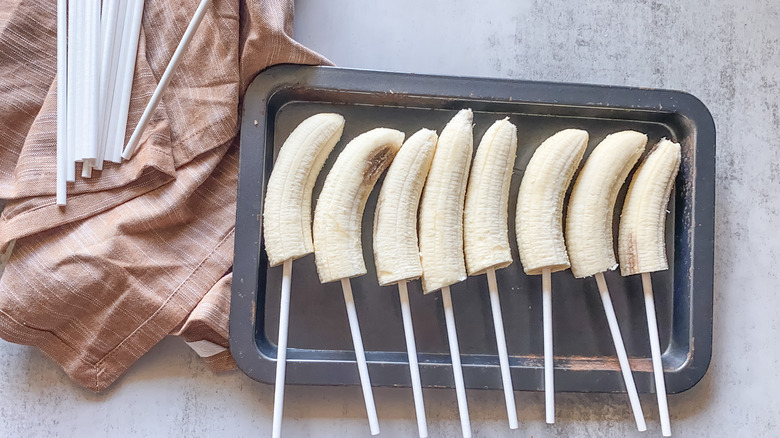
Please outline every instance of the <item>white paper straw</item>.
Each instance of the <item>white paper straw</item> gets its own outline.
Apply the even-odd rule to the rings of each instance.
[[[78,128],[83,134],[81,154],[75,157],[83,162],[81,177],[91,179],[94,162],[97,157],[98,143],[99,96],[100,78],[100,3],[93,0],[85,0],[84,33],[85,37],[84,48],[85,58],[83,84],[82,111],[84,115],[84,124]]]
[[[99,144],[99,125],[101,104],[100,97],[101,48],[101,11],[100,2],[93,0],[89,1],[90,7],[90,41],[89,52],[90,56],[89,65],[89,107],[90,111],[89,140],[89,158],[95,160],[98,156]],[[94,162],[90,164],[94,166]]]
[[[122,158],[126,159],[130,159],[134,153],[139,140],[145,129],[166,88],[172,77],[173,73],[183,57],[183,55],[202,20],[212,0],[202,0],[197,9],[179,44],[163,74],[145,110],[131,136],[122,154]]]
[[[71,182],[75,182],[75,151],[77,126],[76,93],[77,89],[75,76],[78,70],[76,61],[77,55],[78,32],[76,32],[79,21],[79,0],[70,0],[68,3],[68,24],[67,73],[66,94],[72,98],[66,101],[66,122],[67,126],[66,143],[66,181]]]
[[[662,435],[666,437],[671,436],[671,429],[669,411],[662,364],[660,345],[651,277],[650,273],[642,273],[642,278],[649,335],[657,398],[662,429]]]
[[[274,395],[272,434],[272,438],[280,438],[283,415],[284,388],[285,384],[286,367],[287,347],[289,323],[289,313],[291,296],[290,292],[291,288],[292,259],[287,259],[283,265],[283,275],[281,291],[278,339],[276,373]]]
[[[66,196],[67,186],[66,182],[67,174],[67,70],[68,67],[67,58],[67,0],[57,0],[57,140],[57,152],[56,199],[57,205],[66,206]]]
[[[512,382],[503,322],[495,270],[494,268],[488,268],[486,273],[488,281],[492,315],[493,315],[494,329],[497,345],[501,375],[509,424],[510,429],[518,429],[518,424],[517,411],[514,396],[514,390]]]
[[[82,153],[75,158],[83,160],[93,160],[97,157],[98,141],[98,118],[100,102],[99,98],[100,74],[100,2],[93,0],[86,0],[84,31],[85,38],[84,45],[85,52],[83,86],[83,111],[85,116],[84,125],[79,128],[83,134]],[[91,176],[91,171],[85,172]]]
[[[351,287],[350,279],[346,278],[341,280],[351,334],[355,351],[358,368],[371,434],[376,435],[380,433],[378,419],[365,354]]]
[[[643,432],[647,429],[641,406],[625,348],[622,338],[617,320],[603,273],[598,273],[595,275],[600,294],[603,304],[621,369],[638,430]]]
[[[126,69],[124,65],[125,49],[129,36],[130,27],[132,20],[132,13],[131,9],[133,0],[119,0],[118,9],[117,29],[115,34],[112,72],[113,78],[113,85],[109,91],[110,97],[109,117],[104,128],[103,140],[106,144],[106,149],[103,161],[121,162],[121,153],[116,152],[122,146],[117,146],[116,142],[122,103],[122,91],[125,86]],[[120,144],[124,145],[124,137],[120,140]]]
[[[418,431],[420,438],[424,438],[428,437],[427,423],[418,361],[415,338],[409,300],[407,285],[407,281],[399,281],[398,287],[402,316],[409,363],[412,387],[417,421],[418,425]]]
[[[69,27],[69,56],[73,61],[73,74],[68,74],[73,86],[73,92],[69,93],[73,106],[74,134],[75,138],[74,145],[74,160],[80,162],[84,143],[84,132],[83,128],[86,119],[86,115],[84,109],[84,83],[86,72],[85,65],[86,59],[85,46],[87,41],[86,30],[86,12],[84,0],[68,0],[75,3],[73,25]]]
[[[126,24],[129,25],[130,20],[128,10],[129,0],[118,0],[117,20],[112,49],[110,73],[110,85],[107,91],[107,115],[105,120],[101,137],[101,141],[105,146],[104,157],[104,161],[114,161],[114,155],[121,159],[121,157],[114,151],[120,147],[114,144],[115,132],[117,128],[121,99],[121,88],[124,83],[123,79],[124,75],[121,69],[121,63],[123,42],[125,38]],[[123,144],[124,138],[119,143]]]
[[[101,64],[100,75],[100,107],[98,125],[98,153],[94,165],[95,169],[102,170],[106,151],[106,137],[111,110],[111,100],[113,96],[113,90],[116,80],[115,72],[117,59],[119,54],[117,49],[120,45],[116,44],[117,39],[119,0],[104,0],[101,15],[101,53],[100,60]]]
[[[137,53],[141,22],[144,6],[144,0],[130,0],[124,15],[125,21],[123,25],[121,51],[117,76],[117,85],[114,96],[116,116],[112,110],[111,125],[109,129],[108,141],[112,151],[111,155],[105,158],[117,163],[121,163],[121,153],[125,137]]]
[[[104,160],[110,160],[114,154],[113,150],[118,148],[112,144],[113,137],[110,130],[111,124],[117,117],[119,112],[121,88],[124,84],[123,80],[124,74],[120,71],[121,63],[123,42],[126,38],[126,26],[130,24],[130,14],[129,12],[130,0],[118,0],[118,4],[116,28],[114,36],[112,52],[112,62],[110,72],[110,78],[111,82],[108,92],[107,99],[109,115],[105,123],[102,141],[106,144],[106,150],[104,156]],[[116,129],[116,124],[114,121],[114,126]],[[122,146],[124,141],[123,137]]]
[[[553,424],[555,420],[554,397],[554,365],[553,342],[552,315],[551,288],[551,272],[550,268],[544,268],[542,275],[543,315],[544,350],[545,390],[546,422],[549,424]]]
[[[448,286],[441,289],[442,294],[444,311],[452,364],[455,386],[463,437],[466,438],[471,438],[472,434],[470,423],[467,401],[458,341],[450,289]]]

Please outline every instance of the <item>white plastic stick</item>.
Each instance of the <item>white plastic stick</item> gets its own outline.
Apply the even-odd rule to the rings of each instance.
[[[85,103],[85,82],[86,70],[85,65],[87,61],[86,52],[87,37],[86,33],[86,10],[84,0],[68,0],[75,4],[73,12],[73,21],[69,29],[69,59],[73,61],[72,73],[68,75],[74,89],[68,93],[73,104],[73,111],[70,117],[73,121],[75,141],[73,142],[74,156],[74,161],[80,161],[84,142],[84,126],[86,118]]]
[[[553,342],[552,313],[551,282],[551,272],[550,268],[544,268],[542,272],[543,321],[544,343],[544,371],[545,379],[544,384],[545,392],[546,422],[552,425],[555,421],[554,392],[554,365]]]
[[[57,138],[56,161],[57,165],[56,184],[56,199],[57,205],[66,206],[67,148],[67,70],[68,66],[67,59],[67,0],[57,0]]]
[[[115,111],[112,110],[111,120],[109,130],[108,141],[113,153],[105,158],[117,163],[121,162],[121,153],[125,138],[136,59],[140,29],[144,6],[144,0],[130,0],[126,7],[124,18],[119,65],[117,72],[117,85],[114,96]]]
[[[87,0],[85,16],[86,38],[85,48],[86,52],[85,67],[86,71],[83,95],[84,102],[82,110],[85,117],[85,124],[79,127],[83,136],[81,155],[75,158],[82,159],[83,163],[81,177],[86,178],[91,178],[95,160],[98,155],[100,100],[100,49],[101,43],[100,32],[101,10],[99,2]]]
[[[352,292],[350,280],[347,278],[341,281],[352,338],[355,351],[358,368],[370,427],[371,434],[376,436],[380,432],[375,404],[363,345],[362,338]]]
[[[651,277],[650,273],[642,273],[642,278],[649,335],[656,390],[663,436],[667,437],[671,436],[671,429],[668,405],[664,379],[659,337]]]
[[[465,438],[471,438],[472,435],[468,410],[466,394],[459,349],[451,295],[449,286],[441,289],[443,301],[443,305],[448,336],[456,392],[461,423],[463,436]]]
[[[277,438],[281,437],[281,430],[283,414],[284,387],[285,381],[289,318],[292,263],[292,259],[287,259],[283,265],[283,275],[281,289],[277,356],[276,373],[274,397],[273,422],[272,437]]]
[[[100,75],[99,110],[98,131],[98,153],[94,165],[95,170],[102,170],[106,149],[106,135],[110,113],[112,93],[116,78],[112,71],[119,51],[115,49],[115,43],[118,24],[118,18],[119,0],[104,0],[101,15],[101,25],[100,32],[101,36]]]
[[[600,294],[603,304],[616,351],[636,423],[639,431],[646,431],[646,425],[632,373],[625,348],[622,338],[617,320],[603,273],[598,273],[595,275]]]
[[[76,132],[76,113],[77,115],[76,102],[77,90],[75,76],[77,69],[76,56],[78,39],[76,30],[79,20],[79,4],[78,0],[68,0],[68,9],[67,68],[67,75],[66,92],[71,98],[67,100],[66,119],[67,128],[66,141],[66,182],[75,182],[75,154]]]
[[[488,268],[487,273],[490,299],[494,325],[501,374],[509,425],[510,429],[518,429],[518,420],[514,395],[514,391],[509,364],[507,347],[501,309],[496,276],[494,268]]]
[[[150,100],[122,154],[122,158],[126,159],[130,159],[134,153],[136,147],[151,117],[171,79],[176,68],[182,59],[185,52],[212,1],[213,0],[202,0],[198,7],[178,46],[164,72]]]
[[[93,160],[97,157],[98,141],[98,128],[100,76],[100,3],[93,0],[86,0],[86,6],[86,54],[84,100],[84,109],[86,117],[85,125],[81,128],[84,132],[84,145],[81,156],[76,158]]]
[[[111,63],[109,73],[109,81],[106,98],[105,117],[101,135],[101,142],[104,146],[104,161],[121,162],[121,148],[124,142],[124,134],[116,145],[116,132],[119,122],[120,105],[122,100],[122,90],[125,86],[124,77],[129,75],[132,79],[132,71],[127,74],[122,70],[123,60],[123,46],[133,16],[128,9],[130,5],[131,0],[118,0],[116,25],[111,50]]]
[[[415,407],[418,426],[418,430],[420,438],[425,438],[428,436],[427,423],[422,390],[416,347],[413,325],[406,280],[398,282],[398,288],[408,356]]]

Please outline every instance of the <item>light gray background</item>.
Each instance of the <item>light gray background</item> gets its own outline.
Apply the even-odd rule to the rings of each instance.
[[[594,0],[587,2],[551,1],[385,1],[381,2],[297,0],[296,38],[341,66],[408,72],[483,76],[681,89],[693,93],[706,103],[715,117],[718,139],[717,166],[714,351],[711,368],[702,382],[688,392],[670,398],[674,435],[680,437],[772,437],[780,435],[778,324],[777,265],[780,260],[777,238],[780,183],[779,111],[780,49],[780,3],[771,0],[685,2]],[[76,387],[53,362],[34,349],[0,342],[0,436],[269,436],[273,387],[256,383],[237,372],[214,376],[181,340],[166,339],[135,365],[115,386],[100,395]],[[557,394],[557,424],[545,425],[542,393],[516,393],[521,429],[512,433],[507,429],[502,392],[472,391],[468,394],[474,433],[476,437],[638,436],[625,395]],[[289,387],[286,393],[285,436],[369,436],[360,388]],[[383,436],[417,436],[410,390],[376,388],[375,393]],[[425,390],[431,437],[459,436],[460,428],[453,390]],[[650,430],[640,436],[660,436],[655,397],[641,396]]]

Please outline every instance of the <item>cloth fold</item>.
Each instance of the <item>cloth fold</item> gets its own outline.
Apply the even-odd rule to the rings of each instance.
[[[240,97],[259,70],[278,63],[320,64],[328,61],[292,40],[293,0],[214,0],[141,140],[136,156],[120,165],[106,162],[104,170],[68,186],[68,205],[64,209],[55,205],[56,145],[56,4],[17,0],[0,17],[0,140],[0,198],[8,203],[0,216],[0,254],[17,242],[0,281],[0,336],[9,341],[37,346],[58,363],[75,382],[96,391],[104,389],[117,379],[131,364],[169,333],[180,336],[198,350],[215,371],[235,367],[228,350],[228,319],[238,166],[238,136]],[[195,1],[146,0],[127,131],[129,137],[199,2]]]

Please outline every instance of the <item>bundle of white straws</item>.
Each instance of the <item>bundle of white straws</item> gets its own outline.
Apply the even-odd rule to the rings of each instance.
[[[76,180],[76,162],[82,162],[82,178],[91,178],[93,169],[102,170],[104,161],[118,163],[132,156],[139,139],[196,30],[212,0],[202,0],[158,84],[126,147],[124,145],[137,51],[145,0],[103,0],[102,4],[97,0],[57,0],[57,175],[56,196],[58,205],[66,205],[67,183]]]

